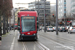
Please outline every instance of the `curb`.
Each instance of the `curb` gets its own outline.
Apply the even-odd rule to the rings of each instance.
[[[9,34],[9,32],[3,35],[1,36],[3,37]]]

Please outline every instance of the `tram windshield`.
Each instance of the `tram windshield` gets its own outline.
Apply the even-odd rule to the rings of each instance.
[[[23,17],[21,18],[22,22],[22,32],[33,31],[35,30],[35,17]]]

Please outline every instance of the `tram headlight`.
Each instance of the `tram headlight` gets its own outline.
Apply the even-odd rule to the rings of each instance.
[[[36,35],[36,33],[32,34],[35,35]]]

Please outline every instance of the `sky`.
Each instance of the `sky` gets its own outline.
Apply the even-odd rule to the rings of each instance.
[[[15,3],[28,3],[36,1],[34,0],[13,0],[13,7],[18,7]],[[56,0],[47,0],[45,1],[50,1],[50,3],[56,3]],[[26,4],[25,7],[28,8],[28,5]],[[50,4],[53,5],[55,4]],[[39,0],[35,0],[37,1]]]

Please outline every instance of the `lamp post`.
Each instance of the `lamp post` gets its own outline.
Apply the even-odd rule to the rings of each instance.
[[[58,35],[58,0],[56,0],[56,35]]]

